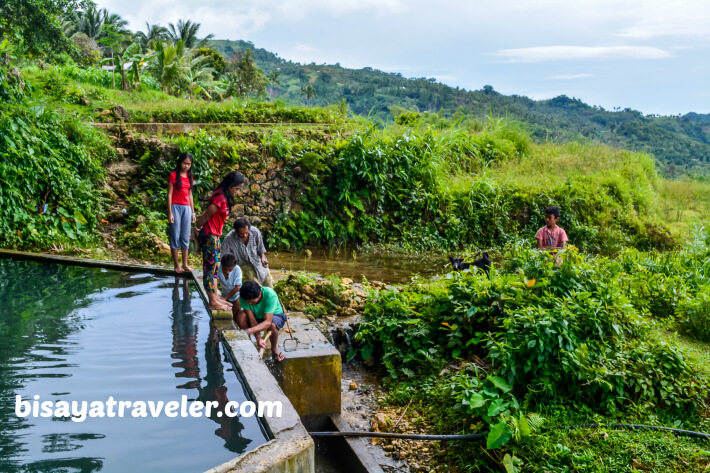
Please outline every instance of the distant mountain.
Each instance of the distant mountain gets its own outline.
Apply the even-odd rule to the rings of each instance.
[[[393,120],[393,110],[407,109],[419,112],[440,113],[447,117],[462,117],[505,116],[525,123],[534,139],[540,141],[549,140],[566,141],[586,138],[626,149],[651,153],[660,161],[660,170],[670,174],[681,172],[709,173],[710,169],[710,114],[689,113],[683,116],[645,116],[637,111],[629,109],[609,111],[563,95],[547,100],[536,101],[524,96],[500,94],[488,85],[479,90],[471,91],[438,83],[432,78],[406,78],[398,73],[387,73],[371,68],[349,69],[336,65],[299,64],[287,61],[275,54],[245,41],[212,40],[210,46],[226,56],[248,49],[252,49],[252,57],[267,74],[277,69],[280,73],[280,85],[269,87],[269,95],[287,102],[303,104],[302,89],[308,83],[312,84],[318,95],[310,102],[317,107],[340,103],[344,98],[352,112],[364,116],[374,116],[386,121]]]

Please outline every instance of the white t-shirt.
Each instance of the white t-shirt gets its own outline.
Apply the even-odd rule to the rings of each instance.
[[[241,269],[238,265],[230,272],[226,278],[220,264],[220,267],[217,272],[218,272],[218,279],[220,284],[222,288],[222,296],[225,296],[235,288],[235,286],[242,286],[242,273]],[[239,297],[239,292],[238,292],[228,300],[232,302],[236,301]]]

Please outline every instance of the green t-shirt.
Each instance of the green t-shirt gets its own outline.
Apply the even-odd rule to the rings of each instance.
[[[241,303],[241,308],[245,310],[251,310],[257,320],[264,320],[264,314],[268,313],[277,314],[284,313],[278,297],[274,290],[268,287],[261,287],[262,295],[261,301],[257,304],[253,305],[240,298]]]

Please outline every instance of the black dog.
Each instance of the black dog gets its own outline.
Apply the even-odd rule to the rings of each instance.
[[[453,270],[458,271],[462,271],[468,269],[472,266],[477,267],[485,271],[486,275],[490,278],[489,271],[491,266],[491,262],[487,252],[483,252],[482,257],[478,259],[471,263],[465,262],[460,258],[455,258],[449,257]]]

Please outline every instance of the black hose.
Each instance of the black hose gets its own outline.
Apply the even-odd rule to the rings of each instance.
[[[449,435],[437,435],[415,434],[384,433],[380,432],[363,432],[345,431],[343,432],[310,432],[309,434],[313,437],[366,437],[389,438],[424,440],[440,440],[444,441],[451,440],[470,440],[486,438],[486,434]]]
[[[487,437],[487,434],[444,435],[412,434],[387,433],[377,432],[366,432],[345,431],[341,432],[310,432],[311,437],[365,437],[388,438],[410,439],[417,440],[440,440],[444,441],[463,440],[478,440]],[[585,424],[581,425],[557,426],[552,429],[568,430],[586,428],[598,428],[631,429],[629,430],[641,429],[659,431],[668,431],[677,435],[710,440],[710,434],[666,427],[653,426],[634,424]]]
[[[710,434],[703,433],[673,428],[635,424],[586,424],[582,425],[557,426],[553,429],[567,430],[585,428],[589,428],[593,429],[598,428],[627,429],[633,430],[638,429],[646,430],[663,431],[671,432],[677,435],[710,440]]]

